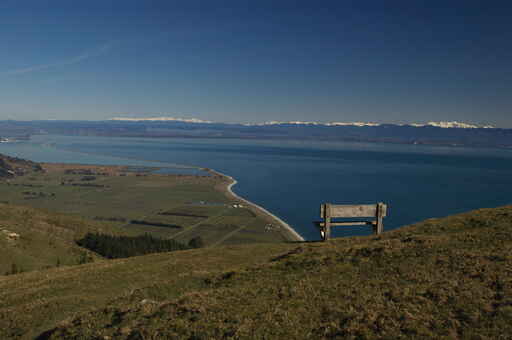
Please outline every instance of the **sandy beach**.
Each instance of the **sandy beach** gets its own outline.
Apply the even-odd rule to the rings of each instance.
[[[245,203],[245,204],[270,217],[278,223],[282,227],[285,229],[291,241],[305,241],[305,239],[298,233],[287,223],[283,220],[270,212],[264,208],[234,193],[232,189],[234,185],[238,183],[236,179],[228,175],[224,174],[212,169],[204,169],[216,175],[221,176],[229,180],[230,184],[226,187],[227,193],[236,199]]]

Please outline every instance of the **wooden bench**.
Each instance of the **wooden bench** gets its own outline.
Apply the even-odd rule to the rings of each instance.
[[[370,205],[338,205],[326,203],[321,205],[321,217],[323,221],[313,223],[319,228],[321,237],[325,241],[329,240],[331,233],[331,227],[340,226],[371,225],[375,234],[381,234],[383,231],[383,219],[387,214],[387,204],[381,203]],[[337,218],[361,218],[361,220],[355,221],[346,221],[346,220],[338,222],[331,220]],[[364,221],[363,218],[369,218]]]

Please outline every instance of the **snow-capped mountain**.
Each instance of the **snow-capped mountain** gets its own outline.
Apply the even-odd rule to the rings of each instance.
[[[358,127],[367,126],[377,126],[382,125],[377,123],[363,122],[330,122],[322,123],[324,122],[302,121],[268,121],[270,122],[256,123],[247,123],[242,125],[249,126],[258,126],[281,125],[302,125],[335,126],[360,126]]]
[[[325,125],[330,126],[355,126],[359,127],[368,126],[378,126],[382,125],[378,123],[366,122],[331,122],[329,123],[325,123]]]
[[[244,123],[243,126],[257,126],[290,125],[325,126],[344,126],[367,127],[376,127],[384,124],[371,122],[326,122],[304,121],[267,121],[269,122],[255,123]],[[453,128],[464,129],[473,129],[480,128],[491,129],[496,127],[489,125],[479,125],[453,121],[442,121],[440,122],[417,123],[395,124],[386,124],[389,125],[423,127]],[[150,122],[175,122],[196,123],[211,124],[215,122],[193,118],[158,117],[140,118],[120,117],[116,117],[109,120],[116,121]]]
[[[419,127],[430,126],[442,128],[464,128],[468,129],[483,128],[495,128],[494,126],[488,125],[483,125],[483,126],[454,121],[450,121],[452,122],[429,122],[425,124],[416,124],[418,123],[405,124],[408,125]]]
[[[302,121],[267,121],[269,122],[257,123],[244,123],[241,125],[248,126],[259,126],[282,125],[307,125],[330,126],[356,126],[360,127],[367,126],[378,126],[382,125],[378,123],[364,122],[324,122]],[[108,119],[112,121],[116,121],[151,122],[173,122],[200,123],[216,123],[211,121],[194,118],[186,118],[164,117],[133,118],[131,117],[116,117]],[[230,124],[229,122],[224,124]]]
[[[186,118],[164,117],[159,117],[139,118],[117,117],[115,117],[108,120],[117,121],[132,121],[136,122],[151,121],[160,121],[167,122],[172,121],[176,122],[197,123],[213,123],[213,122],[205,120],[203,120],[195,118]]]
[[[250,126],[257,126],[280,125],[303,125],[326,126],[350,126],[363,127],[367,126],[374,127],[383,125],[385,124],[370,122],[325,122],[303,121],[268,121],[270,122],[258,123],[249,123],[243,125]],[[437,122],[419,123],[397,124],[386,124],[389,125],[405,126],[424,127],[429,126],[441,128],[464,128],[468,129],[483,128],[496,128],[490,125],[486,125],[480,126],[480,125],[464,123],[462,122],[453,121],[451,122]]]

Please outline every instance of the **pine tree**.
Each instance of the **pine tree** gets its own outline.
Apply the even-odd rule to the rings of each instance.
[[[193,238],[188,242],[189,247],[194,248],[200,248],[204,247],[204,243],[203,239],[199,236]]]

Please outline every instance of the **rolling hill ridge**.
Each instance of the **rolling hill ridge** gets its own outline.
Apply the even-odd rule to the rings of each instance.
[[[70,266],[9,276],[0,278],[0,338],[31,339],[145,339],[158,338],[181,339],[246,339],[253,338],[396,339],[473,339],[508,339],[512,331],[512,206],[493,209],[484,209],[440,219],[433,219],[376,236],[337,239],[327,243],[316,242],[244,245],[156,254],[112,261],[102,260],[79,266]]]

